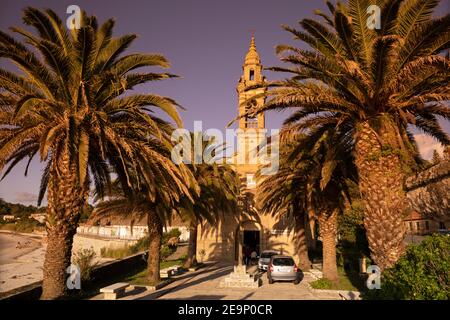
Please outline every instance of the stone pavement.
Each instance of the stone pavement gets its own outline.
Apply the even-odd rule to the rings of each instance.
[[[261,275],[262,282],[262,286],[256,289],[219,288],[219,282],[233,270],[233,265],[217,264],[213,264],[194,272],[186,273],[176,278],[178,279],[165,287],[155,292],[136,290],[131,292],[121,299],[128,300],[178,299],[183,300],[291,300],[342,300],[338,291],[330,291],[314,290],[309,287],[308,283],[315,280],[307,272],[298,286],[290,282],[279,282],[269,285],[265,274]],[[101,296],[97,296],[93,299],[101,299]]]

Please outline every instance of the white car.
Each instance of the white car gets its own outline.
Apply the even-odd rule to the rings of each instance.
[[[259,270],[263,271],[267,271],[268,265],[272,256],[280,254],[278,253],[280,252],[273,250],[264,250],[261,254],[258,262],[258,266]]]
[[[293,281],[295,285],[300,283],[300,274],[299,270],[291,256],[277,255],[272,256],[268,267],[267,276],[269,284],[271,284],[275,281]]]

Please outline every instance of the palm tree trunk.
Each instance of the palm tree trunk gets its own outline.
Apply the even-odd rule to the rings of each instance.
[[[372,259],[383,270],[391,266],[398,260],[404,250],[403,243],[405,228],[403,222],[403,213],[405,202],[405,194],[403,190],[403,181],[404,175],[400,155],[396,130],[393,123],[388,119],[383,119],[382,126],[377,135],[367,122],[358,126],[356,137],[355,160],[359,176],[359,186],[365,206],[364,223]]]
[[[189,230],[190,230],[189,239],[188,250],[187,259],[185,262],[184,266],[185,268],[189,268],[197,264],[196,256],[197,246],[197,233],[198,227],[197,220],[193,220],[190,225]]]
[[[306,229],[305,227],[307,240],[308,249],[315,251],[317,246],[317,241],[315,233],[316,222],[315,219],[315,212],[311,209],[308,210],[308,215],[305,215],[305,223]]]
[[[85,189],[79,186],[74,165],[69,165],[68,154],[64,154],[57,167],[56,163],[52,167],[48,184],[48,199],[46,228],[47,234],[47,246],[43,268],[43,291],[40,299],[47,300],[61,298],[65,296],[67,292],[66,277],[67,279],[66,268],[70,266],[73,240],[84,203],[87,195]]]
[[[306,271],[310,270],[311,264],[308,254],[308,248],[306,235],[305,228],[305,215],[303,211],[298,211],[294,214],[295,224],[295,233],[296,237],[297,253],[299,257],[299,266],[302,271]]]
[[[147,275],[149,283],[155,284],[160,281],[160,252],[162,240],[163,230],[163,226],[160,218],[156,212],[152,210],[152,212],[148,214],[148,225],[149,247],[147,271],[148,275]]]
[[[330,215],[327,211],[322,212],[319,216],[319,226],[320,234],[322,238],[323,250],[323,277],[329,280],[333,281],[337,281],[339,277],[338,276],[336,257],[336,246],[337,224],[337,219],[338,209],[334,209]]]

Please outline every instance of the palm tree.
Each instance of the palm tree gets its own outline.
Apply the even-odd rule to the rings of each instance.
[[[8,59],[21,70],[21,74],[0,69],[0,166],[5,176],[21,160],[28,158],[27,168],[36,153],[47,164],[42,176],[38,200],[40,204],[47,190],[47,229],[48,245],[45,257],[42,299],[53,299],[65,295],[65,270],[70,263],[73,236],[76,231],[82,206],[86,203],[91,184],[101,196],[105,193],[104,186],[110,186],[110,172],[114,172],[126,193],[131,194],[130,175],[144,167],[157,165],[162,170],[172,173],[178,169],[160,151],[167,143],[171,129],[170,125],[153,114],[155,107],[164,111],[180,125],[175,102],[168,98],[150,94],[126,94],[138,84],[174,77],[169,73],[135,72],[138,68],[147,66],[168,67],[170,63],[160,54],[123,54],[135,39],[135,35],[112,37],[114,20],[110,19],[99,26],[96,18],[83,14],[81,28],[68,31],[55,13],[50,10],[40,10],[29,7],[24,10],[23,22],[35,29],[35,33],[18,28],[11,28],[14,32],[22,36],[26,45],[0,30],[0,57]],[[182,189],[181,179],[177,178],[175,183]]]
[[[206,220],[213,226],[223,214],[235,214],[237,211],[237,200],[239,193],[239,186],[240,182],[236,173],[228,165],[208,164],[203,164],[192,166],[193,175],[201,191],[197,194],[193,193],[193,201],[184,196],[178,205],[176,210],[179,211],[182,217],[186,217],[190,224],[189,227],[190,232],[187,258],[184,265],[187,269],[197,264],[196,256],[197,246],[197,237],[198,225],[202,220]]]
[[[202,163],[183,167],[187,172],[184,176],[189,183],[186,187],[189,191],[177,187],[170,176],[158,176],[159,172],[152,167],[145,168],[147,171],[133,177],[132,184],[136,187],[132,201],[120,190],[115,188],[111,198],[99,203],[90,220],[91,224],[110,216],[131,216],[132,222],[146,217],[148,222],[149,238],[148,274],[147,278],[150,283],[157,283],[159,279],[160,251],[163,225],[170,223],[174,215],[178,215],[183,221],[189,222],[190,235],[187,259],[184,266],[188,268],[196,264],[197,229],[201,220],[205,219],[212,224],[219,218],[221,212],[236,212],[236,199],[239,189],[239,179],[235,172],[227,165],[223,165]],[[152,185],[148,186],[139,178],[144,174],[155,177]],[[201,152],[202,156],[206,149],[215,145],[203,143]],[[168,148],[166,156],[170,156]]]
[[[224,152],[224,145],[218,145],[212,137],[208,136],[203,136],[203,133],[190,133],[191,141],[201,140],[201,147],[199,151],[202,155],[209,153],[213,156],[211,163],[202,162],[201,164],[191,164],[187,166],[192,173],[195,183],[193,186],[199,189],[193,190],[190,194],[181,197],[180,201],[175,205],[174,209],[184,221],[189,222],[189,229],[190,233],[187,258],[183,266],[189,268],[197,264],[196,256],[197,246],[197,236],[198,226],[203,220],[207,220],[211,225],[215,224],[223,214],[235,214],[237,210],[237,199],[239,192],[239,186],[240,182],[238,176],[229,165],[216,163],[216,161]],[[191,155],[191,163],[195,163],[194,159],[197,156],[194,149]]]
[[[306,225],[309,219],[308,212],[306,197],[306,182],[305,175],[300,168],[294,167],[290,161],[285,161],[289,155],[290,148],[285,146],[281,149],[280,163],[280,167],[277,173],[273,175],[265,177],[261,176],[258,171],[257,178],[261,178],[261,182],[258,187],[257,201],[262,211],[280,217],[285,216],[294,220],[294,226],[297,254],[299,258],[299,266],[301,270],[306,271],[310,270],[311,264],[308,254],[308,247],[306,233]]]
[[[287,142],[283,148],[280,156],[281,160],[280,169],[277,174],[263,181],[261,187],[261,201],[269,211],[283,213],[288,208],[301,209],[293,212],[296,222],[298,241],[300,245],[299,250],[300,262],[304,260],[303,264],[309,263],[307,252],[307,246],[304,232],[305,228],[305,215],[310,219],[317,219],[319,223],[319,233],[322,238],[323,250],[323,277],[332,281],[337,281],[338,277],[336,258],[337,219],[343,209],[345,201],[349,201],[347,180],[356,180],[356,170],[353,164],[353,157],[349,150],[351,146],[350,140],[335,136],[345,134],[339,130],[330,130],[324,131],[312,128],[306,135],[291,129],[286,129],[281,132],[281,142]],[[304,226],[298,227],[298,220],[302,221]],[[336,139],[341,142],[335,144]],[[311,136],[317,136],[313,140]]]
[[[315,126],[319,132],[335,128],[346,128],[345,138],[352,136],[355,161],[359,176],[359,186],[365,205],[364,221],[373,260],[382,269],[390,266],[397,261],[403,250],[402,242],[404,237],[403,212],[405,205],[405,194],[403,188],[405,170],[414,164],[416,149],[410,129],[414,126],[435,138],[444,145],[450,145],[448,134],[439,126],[438,117],[450,119],[450,111],[445,101],[450,99],[449,80],[449,57],[439,54],[450,47],[450,15],[435,19],[431,17],[440,0],[378,0],[374,2],[381,8],[381,28],[372,30],[368,26],[369,15],[366,10],[373,1],[365,0],[349,0],[347,4],[340,2],[335,6],[327,0],[330,16],[322,12],[316,13],[324,19],[324,23],[305,18],[299,22],[302,30],[284,26],[294,37],[308,45],[310,49],[302,49],[287,45],[279,45],[276,52],[282,55],[281,60],[292,65],[286,68],[269,68],[274,71],[292,73],[292,78],[269,83],[268,99],[263,107],[248,112],[250,116],[269,110],[283,110],[291,107],[294,113],[286,122],[300,131]]]
[[[193,201],[192,197],[188,194],[184,194],[182,189],[177,186],[172,176],[166,175],[164,171],[156,166],[151,168],[147,168],[146,173],[142,172],[137,175],[132,177],[132,183],[135,189],[132,197],[126,195],[120,187],[120,184],[116,183],[108,199],[99,202],[90,217],[90,223],[95,223],[98,221],[111,217],[125,216],[129,217],[132,225],[135,221],[139,221],[145,218],[147,221],[149,242],[147,264],[147,279],[150,284],[157,284],[160,280],[160,264],[161,258],[160,251],[162,243],[163,229],[164,225],[169,224],[175,213],[175,205],[179,202],[181,197],[185,196],[189,201]],[[154,181],[148,186],[142,178],[145,175],[152,176]],[[192,187],[193,193],[199,191]]]

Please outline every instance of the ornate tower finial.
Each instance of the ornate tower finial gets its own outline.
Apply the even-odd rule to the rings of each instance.
[[[260,63],[260,58],[256,48],[254,35],[252,35],[248,52],[247,53],[244,61],[244,65],[259,65]]]
[[[253,33],[251,39],[250,48],[248,49],[252,50],[256,50],[255,41],[254,35]]]
[[[248,30],[250,31],[251,35],[251,39],[250,48],[252,48],[256,50],[255,41],[255,31],[257,30],[253,29]]]

